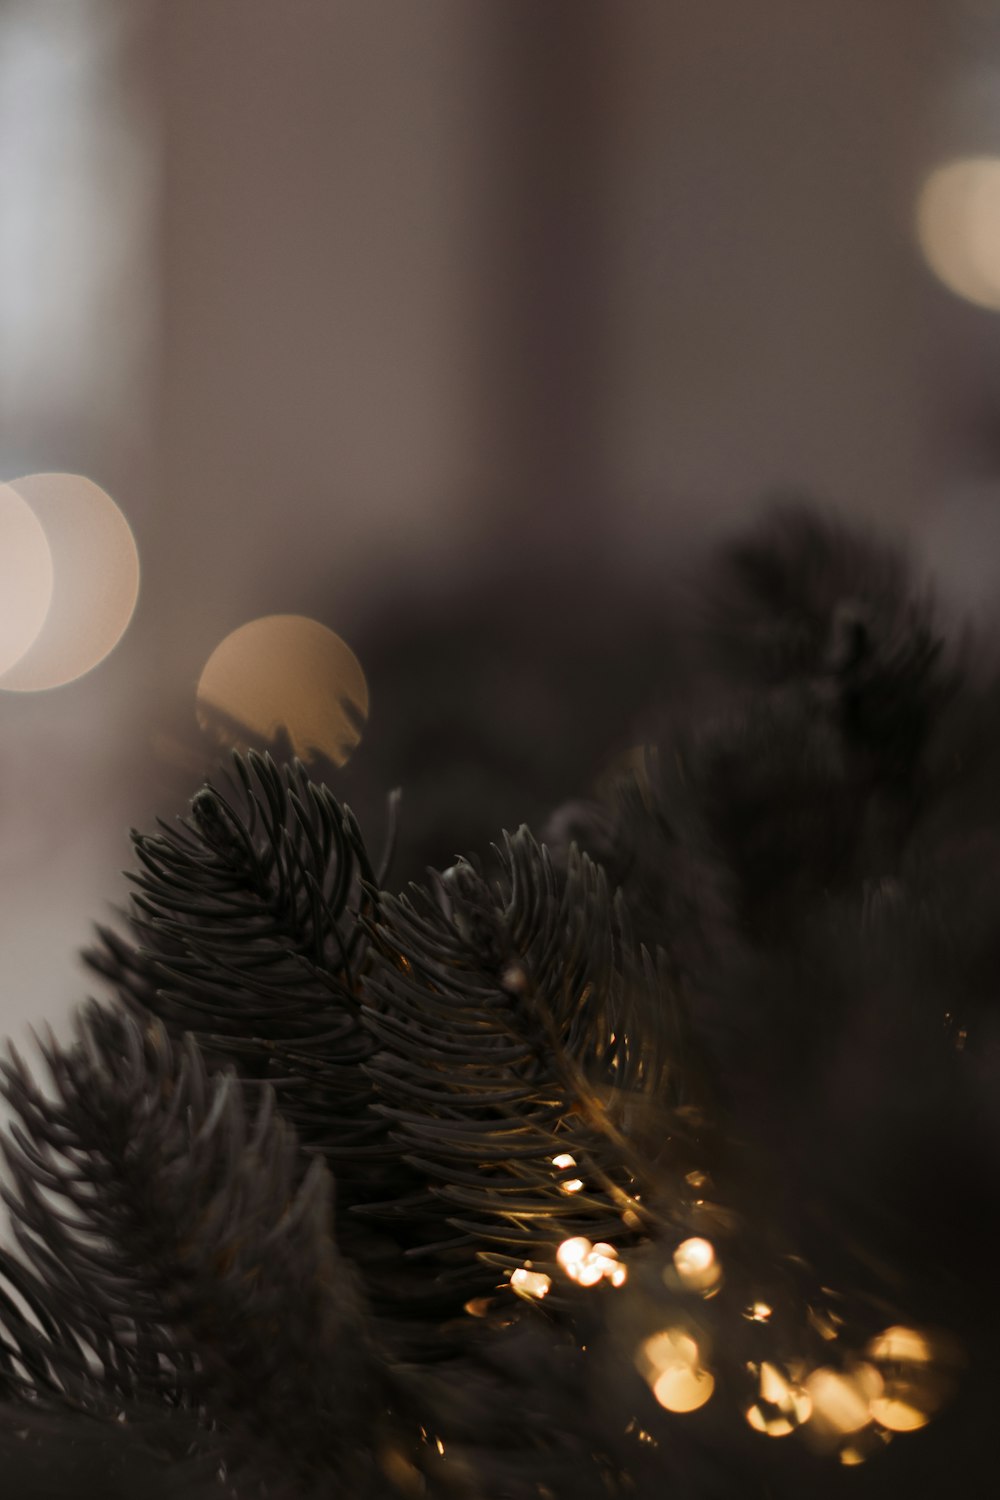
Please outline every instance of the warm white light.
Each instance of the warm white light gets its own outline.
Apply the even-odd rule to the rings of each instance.
[[[878,1363],[882,1386],[871,1401],[871,1415],[880,1426],[892,1432],[910,1432],[925,1426],[946,1396],[949,1383],[940,1365],[935,1363],[935,1352],[929,1340],[916,1329],[893,1325],[869,1342],[868,1355]]]
[[[29,505],[10,485],[0,484],[0,646],[0,674],[5,673],[18,662],[36,639],[44,624],[51,602],[53,586],[53,567],[51,553],[43,527]]]
[[[872,1417],[884,1427],[895,1432],[904,1432],[917,1430],[929,1422],[929,1414],[908,1402],[896,1398],[883,1397],[872,1400],[870,1409]]]
[[[83,676],[107,656],[123,635],[135,608],[139,584],[138,554],[129,524],[114,501],[92,481],[74,473],[33,474],[11,482],[11,486],[31,509],[43,529],[51,553],[52,579],[51,605],[36,639],[0,682],[5,690],[32,692],[57,687]]]
[[[917,229],[922,251],[932,270],[947,287],[961,297],[993,310],[1000,310],[1000,157],[981,156],[956,160],[934,170],[925,183],[918,202]]]
[[[807,1381],[807,1390],[812,1402],[814,1414],[821,1424],[842,1433],[853,1433],[867,1425],[871,1418],[871,1402],[882,1394],[882,1381],[872,1366],[862,1365],[847,1375],[826,1367],[814,1371]]]
[[[654,1396],[662,1407],[676,1413],[684,1413],[698,1409],[708,1401],[714,1390],[714,1378],[708,1370],[676,1366],[663,1372],[657,1379],[652,1387]]]
[[[746,1312],[745,1315],[749,1320],[764,1323],[768,1322],[772,1315],[773,1310],[770,1305],[762,1301],[755,1301]]]
[[[545,1273],[537,1272],[522,1267],[513,1271],[510,1280],[511,1287],[523,1295],[537,1299],[543,1298],[551,1288],[551,1280]]]
[[[557,1261],[564,1271],[571,1279],[575,1279],[576,1274],[592,1250],[591,1242],[586,1237],[573,1237],[562,1242],[557,1251]]]
[[[594,1286],[604,1279],[608,1279],[614,1287],[620,1287],[627,1280],[627,1269],[619,1262],[617,1250],[609,1244],[603,1242],[593,1245],[584,1237],[573,1237],[563,1242],[557,1251],[557,1261],[569,1278],[586,1287]]]
[[[676,1364],[696,1366],[699,1358],[698,1344],[690,1335],[679,1329],[669,1328],[655,1333],[643,1341],[639,1349],[639,1363],[646,1373],[658,1374]]]
[[[924,1364],[931,1359],[932,1352],[928,1340],[916,1330],[900,1326],[894,1326],[887,1329],[873,1339],[868,1346],[868,1354],[874,1359],[889,1362]]]
[[[330,630],[314,620],[292,615],[276,615],[253,620],[235,630],[215,648],[203,671],[197,689],[197,715],[202,726],[222,743],[238,748],[271,743],[284,732],[296,754],[307,761],[319,753],[341,766],[359,743],[369,707],[368,687],[362,668],[348,646]]]
[[[559,1187],[564,1193],[573,1194],[583,1190],[584,1184],[579,1177],[560,1181]],[[575,1159],[570,1153],[561,1153],[552,1159],[554,1166],[562,1170],[568,1169],[577,1165]]]
[[[770,1437],[781,1437],[789,1434],[809,1419],[812,1411],[812,1401],[806,1390],[788,1380],[775,1365],[765,1361],[760,1367],[758,1384],[759,1399],[750,1405],[745,1412],[747,1420],[752,1427]]]
[[[677,1274],[688,1289],[707,1292],[718,1284],[721,1273],[712,1244],[704,1238],[692,1237],[682,1242],[674,1252],[673,1261]]]
[[[701,1366],[698,1345],[690,1335],[678,1328],[666,1328],[643,1340],[636,1354],[636,1366],[649,1384],[658,1403],[666,1409],[678,1413],[692,1411],[704,1405],[713,1393],[714,1379],[710,1372]]]

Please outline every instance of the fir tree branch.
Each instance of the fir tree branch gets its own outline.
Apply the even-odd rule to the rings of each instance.
[[[42,1049],[54,1086],[54,1098],[45,1096],[17,1056],[3,1066],[3,1092],[18,1118],[5,1150],[12,1185],[4,1190],[18,1243],[45,1282],[40,1315],[63,1351],[71,1338],[83,1350],[104,1399],[167,1401],[229,1431],[291,1472],[347,1479],[364,1493],[384,1397],[352,1275],[336,1253],[330,1235],[330,1181],[316,1158],[302,1180],[294,1134],[274,1112],[267,1090],[253,1118],[231,1074],[210,1077],[192,1039],[175,1048],[161,1026],[89,1007],[70,1050],[49,1042]],[[27,1338],[23,1324],[15,1328],[28,1378],[43,1394],[64,1382],[65,1358],[43,1357],[39,1341]]]
[[[368,942],[363,919],[374,914],[375,895],[386,873],[373,868],[355,820],[326,787],[314,784],[298,762],[280,769],[270,758],[251,753],[233,758],[235,782],[221,790],[208,785],[193,799],[191,816],[175,830],[163,825],[158,835],[132,834],[140,867],[130,924],[137,948],[106,928],[86,958],[139,1013],[158,1015],[173,1037],[194,1032],[212,1066],[234,1064],[243,1079],[265,1079],[277,1088],[283,1112],[307,1146],[320,1149],[337,1171],[341,1200],[349,1202],[354,1182],[369,1178],[372,1159],[387,1156],[382,1126],[366,1109],[371,1089],[361,1068],[374,1052],[370,1036],[360,1022],[359,980]]]
[[[602,872],[585,857],[572,857],[564,880],[524,829],[504,841],[499,886],[492,890],[466,861],[438,880],[433,894],[412,887],[410,897],[383,898],[377,955],[365,980],[365,1022],[383,1049],[367,1068],[380,1091],[376,1109],[392,1122],[401,1153],[428,1180],[428,1192],[455,1232],[428,1251],[458,1265],[443,1277],[466,1295],[489,1288],[496,1266],[552,1261],[558,1243],[579,1233],[623,1245],[656,1222],[651,1186],[664,1209],[680,1184],[672,1144],[677,1003],[664,968],[634,952],[622,907],[611,904]],[[486,1267],[471,1265],[464,1244],[476,1245]],[[632,1230],[623,1225],[622,1211],[632,1211]]]

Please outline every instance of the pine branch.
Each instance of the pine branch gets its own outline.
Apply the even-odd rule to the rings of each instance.
[[[991,880],[997,805],[991,761],[975,737],[1000,722],[994,688],[954,709],[952,677],[933,620],[892,555],[809,518],[786,517],[734,554],[716,622],[729,667],[723,712],[679,734],[673,725],[615,805],[573,811],[608,873],[571,847],[554,863],[525,830],[504,840],[496,882],[466,860],[398,899],[384,894],[353,818],[297,767],[237,756],[233,784],[200,792],[182,829],[133,837],[140,864],[131,943],[108,932],[91,962],[118,986],[126,1014],[88,1010],[75,1048],[44,1048],[55,1090],[46,1096],[17,1058],[4,1071],[18,1123],[8,1152],[15,1231],[29,1265],[0,1252],[0,1456],[55,1425],[113,1468],[191,1453],[197,1484],[219,1456],[242,1497],[257,1467],[270,1495],[344,1492],[460,1500],[816,1493],[807,1445],[768,1443],[805,1423],[808,1439],[853,1463],[945,1408],[954,1380],[954,1330],[970,1356],[996,1349],[961,1276],[988,1282],[991,1244],[970,1260],[980,1199],[995,1182],[995,1112],[987,1101],[996,946]],[[919,1266],[910,1243],[950,1188],[964,1203]],[[339,1180],[336,1248],[327,1165]]]
[[[34,1301],[46,1337],[32,1337],[7,1305],[13,1337],[28,1388],[88,1405],[99,1390],[99,1405],[152,1401],[194,1412],[204,1424],[231,1432],[274,1465],[305,1477],[336,1476],[366,1493],[383,1396],[352,1275],[339,1258],[330,1237],[330,1183],[321,1161],[315,1159],[301,1182],[294,1135],[274,1112],[268,1090],[252,1118],[231,1075],[211,1078],[191,1038],[175,1049],[162,1027],[91,1007],[73,1048],[42,1047],[56,1094],[46,1098],[16,1055],[3,1068],[3,1091],[17,1118],[5,1150],[12,1185],[4,1191],[19,1245],[44,1284]],[[67,1378],[73,1344],[84,1353],[89,1374],[84,1391],[78,1363]],[[25,1283],[8,1260],[3,1268],[24,1296]]]
[[[279,769],[269,757],[234,755],[235,782],[220,790],[208,785],[194,798],[190,818],[153,836],[132,831],[139,867],[130,924],[137,948],[107,929],[100,930],[101,944],[86,955],[91,966],[113,982],[122,998],[141,1014],[157,1015],[174,1039],[192,1031],[212,1066],[234,1065],[242,1078],[267,1080],[277,1088],[283,1115],[294,1125],[304,1145],[319,1149],[337,1172],[341,1202],[349,1202],[356,1183],[368,1181],[374,1160],[386,1157],[383,1127],[366,1111],[371,1091],[362,1069],[374,1049],[360,1018],[359,978],[367,958],[366,925],[385,872],[373,868],[356,823],[327,788],[312,782],[299,762]]]
[[[428,1181],[427,1214],[437,1205],[452,1231],[419,1252],[444,1268],[439,1284],[459,1299],[492,1289],[498,1267],[553,1264],[557,1245],[575,1234],[624,1245],[651,1228],[682,1180],[675,1158],[676,1106],[684,1102],[679,1064],[680,1022],[665,968],[633,950],[623,909],[610,903],[604,876],[587,858],[573,858],[563,881],[526,829],[504,840],[499,886],[491,889],[466,861],[436,880],[433,893],[413,888],[409,897],[382,899],[377,958],[365,980],[366,1024],[383,1048],[367,1069],[379,1089],[376,1110],[390,1120],[402,1154]],[[399,1208],[390,1202],[363,1211],[392,1217]]]

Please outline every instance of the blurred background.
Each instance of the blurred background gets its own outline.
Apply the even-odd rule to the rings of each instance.
[[[0,480],[15,481],[0,519],[8,624],[28,586],[20,548],[33,507],[52,547],[52,612],[70,589],[67,559],[87,558],[81,589],[107,602],[114,568],[138,558],[140,593],[127,575],[101,661],[59,686],[30,672],[34,645],[0,684],[0,1030],[61,1019],[90,986],[75,954],[126,891],[127,828],[182,809],[216,755],[195,700],[207,661],[235,629],[266,616],[307,616],[350,644],[368,684],[351,711],[365,733],[335,788],[380,823],[384,792],[404,783],[400,879],[582,791],[628,740],[645,699],[671,682],[677,603],[705,550],[777,492],[802,492],[903,535],[948,596],[989,612],[1000,574],[1000,6],[992,0],[700,0],[420,0],[0,0]],[[84,476],[112,499],[108,557],[55,532],[84,511],[81,489],[51,494],[19,479],[52,472]],[[340,660],[311,656],[305,696]]]

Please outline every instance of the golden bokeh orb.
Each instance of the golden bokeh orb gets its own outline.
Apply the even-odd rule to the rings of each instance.
[[[368,686],[360,663],[345,642],[329,628],[310,618],[296,615],[272,615],[249,621],[224,638],[209,657],[197,684],[196,709],[200,725],[219,743],[237,749],[272,745],[286,738],[290,749],[305,762],[323,757],[342,767],[360,742],[369,709]]]
[[[930,173],[920,194],[917,207],[917,236],[925,259],[939,280],[957,295],[981,307],[1000,311],[1000,157],[974,156],[946,163]]]

